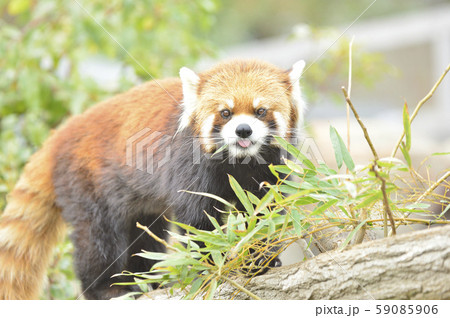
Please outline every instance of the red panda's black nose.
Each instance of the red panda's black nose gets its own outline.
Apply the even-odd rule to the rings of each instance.
[[[236,131],[235,131],[237,136],[242,138],[246,138],[250,136],[252,134],[252,130],[250,126],[249,125],[244,123],[245,124],[239,124],[236,129]]]

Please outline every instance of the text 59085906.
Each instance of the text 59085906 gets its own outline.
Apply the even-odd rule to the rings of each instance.
[[[416,315],[425,314],[438,314],[438,305],[419,305],[421,304],[413,305],[394,305],[386,304],[384,305],[376,305],[376,314],[388,315],[405,314],[409,315],[418,314]]]

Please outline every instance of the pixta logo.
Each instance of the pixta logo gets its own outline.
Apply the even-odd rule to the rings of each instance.
[[[173,143],[173,137],[145,127],[126,140],[126,165],[147,173],[154,174],[160,168],[171,160],[176,143]],[[220,148],[223,144],[223,139],[221,144],[210,144],[210,139],[206,139],[197,137],[183,137],[186,139],[182,141],[183,149],[189,149],[184,155],[189,159],[185,162],[189,162],[193,165],[199,164],[205,160],[218,160],[223,163],[236,164],[248,164],[253,157],[247,156],[238,160],[234,157],[228,155],[226,147],[220,153],[205,153],[205,145],[211,149]],[[309,160],[315,163],[319,164],[324,162],[323,158],[318,147],[313,138],[308,137],[291,140],[291,143]],[[292,158],[288,151],[280,146],[280,157],[285,158],[289,158],[299,165],[303,163],[301,158]],[[253,156],[259,164],[269,164],[272,162],[266,162],[261,154],[257,154]]]
[[[170,141],[172,137],[167,135],[163,135],[161,132],[153,131],[149,128],[144,128],[126,140],[126,166],[135,167],[137,170],[144,171],[150,174],[153,174],[155,170],[159,168],[169,161],[171,157],[171,145]],[[161,152],[162,145],[164,145],[164,151]],[[156,151],[158,151],[158,155],[156,155]]]

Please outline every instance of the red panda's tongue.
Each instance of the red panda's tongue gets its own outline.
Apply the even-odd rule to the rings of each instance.
[[[244,148],[246,148],[250,146],[251,145],[251,141],[246,139],[247,140],[238,140],[239,145]]]

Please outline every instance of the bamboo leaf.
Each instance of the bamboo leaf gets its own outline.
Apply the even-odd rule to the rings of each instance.
[[[195,295],[195,294],[200,288],[203,284],[204,280],[200,278],[196,278],[192,284],[190,290],[189,289],[189,294],[187,295],[189,299]]]
[[[278,178],[276,179],[280,179],[279,174],[277,171],[277,170],[274,165],[270,164],[268,167],[272,174]],[[287,167],[285,168],[289,170],[288,168]],[[287,172],[289,173],[291,171]]]
[[[297,209],[292,209],[290,213],[295,232],[297,236],[301,236],[303,233],[303,228],[301,224],[302,219],[303,219],[301,215]]]
[[[285,161],[286,166],[294,172],[299,173],[297,174],[302,174],[304,169],[303,168],[292,161],[287,159],[283,160]]]
[[[274,221],[270,218],[269,220],[268,218],[268,224],[267,235],[270,236],[275,232],[276,226]]]
[[[205,212],[205,213],[215,228],[216,229],[217,229],[220,234],[224,234],[223,233],[222,229],[217,220],[213,217],[209,215]]]
[[[134,277],[134,280],[143,293],[145,293],[149,292],[149,288],[147,283],[144,282],[144,280]]]
[[[446,155],[450,155],[450,152],[436,152],[438,153],[433,153],[432,156],[437,156]]]
[[[205,196],[213,199],[218,201],[222,203],[226,206],[236,209],[234,205],[225,200],[220,197],[213,194],[202,192],[196,192],[185,190],[181,190],[178,192],[183,192],[198,195]]]
[[[282,173],[286,175],[289,175],[287,174],[291,173],[291,169],[290,169],[285,165],[271,165],[275,171],[276,170],[278,172]]]
[[[260,203],[260,199],[257,197],[252,193],[248,191],[246,191],[248,197],[250,201],[253,205],[258,205]]]
[[[335,127],[330,126],[330,137],[335,154],[336,163],[339,170],[342,166],[343,162],[343,157],[342,153],[338,136],[336,130],[333,128]]]
[[[228,216],[227,225],[227,232],[226,230],[227,235],[227,239],[228,243],[232,243],[237,239],[237,235],[235,233],[236,224],[237,222],[236,217],[234,214],[230,213]]]
[[[411,148],[411,123],[409,114],[408,109],[407,103],[405,102],[403,110],[403,123],[404,127],[406,144],[405,145],[405,149],[409,152]]]
[[[212,158],[216,155],[218,154],[224,150],[228,147],[228,144],[225,144],[223,145],[212,154],[211,158]]]
[[[209,285],[209,287],[206,296],[206,300],[210,300],[212,299],[217,288],[218,284],[217,278],[216,278],[214,279],[213,279]]]
[[[242,188],[233,176],[229,175],[228,174],[230,184],[233,190],[237,197],[244,207],[247,212],[252,215],[254,213],[254,209],[253,204],[252,204]]]
[[[315,189],[307,189],[309,190],[296,191],[293,195],[289,196],[278,202],[276,202],[280,205],[285,205],[298,199],[303,197],[304,196],[309,195],[310,197],[314,196],[310,193],[318,191]]]
[[[314,170],[315,169],[315,165],[303,154],[296,147],[292,145],[284,139],[280,137],[276,136],[274,136],[274,137],[280,145],[282,147],[290,153],[294,158],[298,160],[309,168]]]
[[[168,254],[166,253],[151,252],[147,251],[143,251],[142,253],[137,253],[133,255],[138,256],[146,259],[155,260],[164,260],[168,258]]]
[[[413,167],[412,166],[412,163],[411,158],[409,154],[409,152],[406,148],[406,146],[404,142],[402,142],[400,146],[400,149],[406,161],[409,168]]]
[[[223,266],[223,264],[225,260],[224,256],[219,251],[215,250],[210,252],[215,265],[219,267]]]
[[[255,214],[260,212],[266,208],[272,201],[274,197],[274,193],[273,195],[274,190],[273,189],[269,189],[269,190],[263,197],[257,205],[255,209]]]
[[[365,199],[357,205],[355,206],[355,210],[367,207],[372,203],[377,200],[379,200],[381,199],[383,195],[381,191],[376,191],[375,193],[368,195],[366,199]]]
[[[244,245],[245,244],[252,239],[257,232],[262,229],[262,228],[265,224],[265,222],[259,222],[255,228],[251,231],[246,234],[239,242],[235,247],[236,250],[240,250]]]
[[[166,260],[164,260],[155,264],[154,267],[170,267],[181,266],[196,265],[200,265],[202,264],[198,260],[191,257],[186,256],[184,257],[170,258]]]
[[[344,162],[345,164],[350,171],[354,171],[355,165],[352,158],[345,145],[342,139],[335,128],[332,126],[330,126],[330,137],[333,147],[335,154],[336,162],[338,166],[338,168],[342,168],[341,167]]]
[[[350,241],[363,225],[365,225],[368,219],[366,219],[357,225],[349,234],[346,239],[342,244],[339,249],[339,250],[343,250],[348,244]]]
[[[316,207],[312,213],[311,212],[310,216],[319,215],[324,211],[338,202],[338,199],[333,199],[321,205]]]
[[[287,194],[294,194],[298,192],[300,190],[296,187],[293,187],[290,185],[283,184],[279,186],[279,191],[286,195]]]

